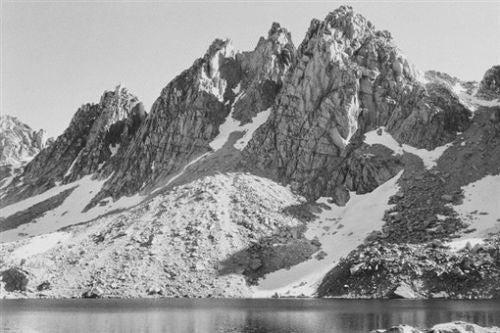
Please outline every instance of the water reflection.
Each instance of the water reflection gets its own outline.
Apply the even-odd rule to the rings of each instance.
[[[428,327],[440,322],[463,320],[486,326],[500,326],[500,301],[403,301],[391,300],[379,301],[323,300],[199,300],[172,299],[168,300],[8,300],[0,301],[0,332],[86,332],[107,332],[226,333],[323,333],[359,333],[403,323],[421,327]]]

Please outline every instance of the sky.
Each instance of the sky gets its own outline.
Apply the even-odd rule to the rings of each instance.
[[[236,48],[243,51],[253,49],[260,36],[266,36],[272,22],[278,22],[289,30],[296,46],[302,41],[312,18],[324,19],[328,13],[343,4],[348,4],[375,24],[378,29],[390,31],[398,47],[421,70],[436,69],[466,80],[480,80],[485,71],[495,64],[500,64],[500,1],[366,1],[223,1],[117,1],[1,0],[0,68],[0,112],[15,116],[35,129],[44,128],[50,136],[60,135],[68,125],[73,115],[81,105],[90,102],[97,103],[104,90],[111,90],[120,83],[141,99],[148,110],[168,82],[202,56],[215,38],[230,38]]]

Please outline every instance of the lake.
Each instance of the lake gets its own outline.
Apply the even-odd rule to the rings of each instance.
[[[219,333],[362,333],[378,328],[384,328],[401,323],[422,327],[428,327],[437,323],[455,320],[462,320],[476,323],[482,326],[500,326],[500,300],[468,301],[426,300],[421,301],[399,300],[349,300],[313,299],[158,299],[48,300],[0,300],[0,331],[31,333],[38,332],[71,333],[112,332]]]

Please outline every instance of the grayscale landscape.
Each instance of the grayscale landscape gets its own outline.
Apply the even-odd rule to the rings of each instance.
[[[206,40],[199,58],[182,60],[191,63],[152,91],[127,75],[128,61],[116,59],[125,73],[111,86],[97,86],[100,93],[85,101],[71,94],[73,81],[105,78],[80,72],[69,83],[54,76],[45,86],[23,92],[24,110],[39,94],[61,88],[61,99],[27,111],[31,119],[5,107],[17,99],[14,86],[36,77],[39,69],[25,78],[14,57],[28,57],[15,49],[5,50],[15,40],[30,45],[11,20],[18,9],[36,5],[6,1],[2,3],[2,73],[2,105],[0,121],[0,332],[234,332],[243,333],[328,332],[477,333],[500,332],[500,93],[500,2],[483,5],[499,15],[489,24],[496,39],[487,39],[494,59],[474,81],[435,69],[418,68],[398,46],[398,31],[379,30],[367,13],[356,10],[368,4],[321,3],[330,8],[322,19],[312,19],[305,31],[290,32],[285,25],[270,21],[264,37],[254,36],[252,49],[240,51],[229,38]],[[202,6],[226,6],[222,3],[189,4],[145,3],[110,2],[102,6],[142,9],[170,5],[202,19]],[[168,65],[171,53],[191,52],[194,47],[187,36],[184,44],[171,45],[162,56]],[[149,51],[129,45],[120,52],[148,58]],[[97,33],[89,20],[88,37],[111,41],[114,35]],[[133,90],[134,84],[154,95],[154,101],[143,100]],[[203,31],[201,26],[177,26],[177,34]],[[101,9],[99,2],[80,4],[63,5]],[[419,33],[424,37],[434,33],[423,24]],[[67,66],[65,60],[53,59],[52,66]],[[432,49],[423,54],[430,59],[441,49]],[[309,6],[306,2],[286,5],[298,9]],[[464,29],[474,29],[472,22],[460,21]],[[67,99],[79,108],[63,109]],[[228,8],[243,9],[243,3],[230,3]],[[486,62],[488,54],[469,55]],[[167,43],[158,30],[157,44]],[[268,8],[277,3],[245,6]],[[432,2],[416,5],[433,10]],[[39,129],[41,123],[49,123],[49,130]],[[62,11],[50,14],[62,19]],[[458,60],[456,68],[468,67]],[[40,5],[59,8],[57,3]],[[56,132],[63,119],[65,128]]]

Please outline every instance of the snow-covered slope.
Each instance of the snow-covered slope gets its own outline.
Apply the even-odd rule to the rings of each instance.
[[[500,175],[489,175],[477,181],[469,184],[463,187],[464,195],[463,202],[458,205],[454,205],[453,208],[459,215],[462,220],[466,223],[470,229],[466,236],[461,237],[465,239],[474,238],[487,238],[500,233]]]
[[[56,207],[45,210],[41,216],[31,219],[29,223],[23,224],[15,228],[0,232],[0,240],[3,242],[9,242],[28,237],[50,233],[71,225],[89,221],[113,211],[131,208],[141,202],[145,198],[138,194],[130,197],[123,197],[116,201],[109,198],[101,201],[100,205],[87,210],[84,210],[91,200],[100,189],[105,180],[96,180],[91,178],[91,176],[87,176],[77,181],[63,185],[58,185],[43,193],[4,207],[0,209],[0,216],[15,220],[17,214],[28,211],[33,207],[37,205],[42,205],[51,199],[69,190],[68,195],[64,197],[61,203]]]
[[[268,275],[260,282],[253,295],[255,297],[270,297],[276,294],[283,296],[314,296],[318,286],[326,274],[337,264],[339,259],[345,256],[361,244],[370,233],[382,229],[384,212],[391,207],[388,203],[390,197],[397,193],[398,189],[397,182],[402,173],[400,173],[372,192],[362,195],[351,194],[351,198],[344,208],[328,202],[328,198],[322,198],[317,201],[322,207],[321,212],[314,221],[309,223],[305,236],[310,239],[317,239],[322,243],[321,250],[310,259],[288,269],[281,270]],[[368,219],[366,212],[371,212]]]

